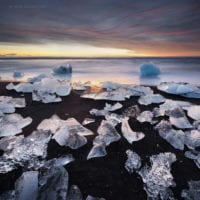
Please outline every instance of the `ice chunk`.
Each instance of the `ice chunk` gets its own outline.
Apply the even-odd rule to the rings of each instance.
[[[145,137],[144,133],[140,132],[134,132],[130,127],[128,122],[128,118],[124,118],[122,121],[122,123],[121,130],[123,135],[130,144],[132,144],[132,142],[141,140],[142,139]]]
[[[88,160],[95,157],[102,157],[106,155],[107,155],[106,148],[105,144],[101,143],[102,144],[94,144],[94,145],[90,151],[87,157]]]
[[[95,122],[95,119],[89,118],[85,118],[83,122],[82,121],[82,125],[85,125]]]
[[[86,199],[87,200],[106,200],[106,199],[98,197],[95,197],[88,195]]]
[[[72,149],[77,149],[81,147],[87,143],[87,139],[83,136],[78,134],[79,133],[74,132],[73,134],[73,132],[69,132],[68,129],[67,125],[63,126],[61,126],[59,130],[56,132],[52,138],[55,139],[58,144],[62,146],[68,146]]]
[[[6,136],[10,136],[15,135],[22,132],[22,128],[26,127],[27,126],[32,122],[32,118],[29,117],[25,118],[24,118],[19,114],[13,113],[15,114],[8,114],[1,116],[0,117],[0,137]]]
[[[88,112],[92,115],[99,116],[104,116],[109,114],[109,111],[105,110],[92,109]]]
[[[68,66],[62,66],[53,68],[53,70],[52,70],[54,74],[58,75],[62,75],[71,74],[72,72],[72,66],[69,64],[66,65]]]
[[[150,111],[144,111],[137,116],[137,120],[142,123],[144,122],[148,122],[152,124],[155,122],[152,121],[153,117],[153,113]]]
[[[104,109],[104,110],[108,111],[112,111],[111,112],[119,109],[122,108],[123,105],[118,102],[113,105],[106,103]]]
[[[107,146],[111,143],[119,140],[121,137],[118,133],[114,127],[110,122],[103,120],[102,121],[97,131],[99,135],[93,140],[93,144],[105,144]]]
[[[13,104],[9,104],[4,102],[0,102],[0,111],[3,113],[14,113],[15,111],[15,106]]]
[[[177,127],[177,128],[184,129],[192,128],[193,127],[190,123],[182,109],[179,107],[177,107],[172,110],[170,110],[168,114],[169,116],[170,123]]]
[[[142,96],[141,96],[138,101],[140,103],[138,104],[145,105],[149,105],[153,103],[161,103],[165,102],[165,98],[159,94],[150,94]]]
[[[182,150],[184,149],[185,135],[183,131],[181,130],[177,130],[173,129],[171,125],[168,121],[163,120],[158,124],[157,124],[156,128],[158,131],[160,136],[173,146],[174,148]]]
[[[149,63],[145,63],[140,66],[140,75],[141,77],[145,77],[158,76],[160,73],[160,69],[154,64],[150,62]]]
[[[24,73],[16,71],[13,73],[13,77],[16,78],[20,78],[24,76]]]
[[[68,184],[68,173],[64,167],[60,166],[61,167],[52,167],[49,169],[47,168],[39,177],[39,182],[40,188],[39,186],[38,200],[45,200],[43,199],[54,200],[58,199],[61,200],[66,200],[67,196]]]
[[[159,83],[161,84],[157,86],[158,89],[164,92],[168,93],[182,96],[190,98],[200,98],[200,89],[197,87],[191,84],[185,83],[166,82],[162,82],[164,83]]]
[[[24,172],[17,180],[15,183],[15,199],[18,200],[27,200],[31,198],[32,200],[36,200],[37,199],[38,191],[38,172],[36,171],[27,171],[29,172]]]
[[[176,161],[176,157],[175,154],[166,152],[168,153],[161,153],[157,155],[154,155],[150,157],[151,165],[150,169],[148,166],[143,167],[139,172],[140,175],[145,185],[144,189],[146,190],[148,197],[154,199],[158,199],[159,197],[162,199],[170,199],[169,196],[173,195],[169,188],[171,186],[175,186],[171,172],[170,173],[171,164]]]
[[[83,198],[80,190],[77,185],[72,185],[69,190],[68,192],[67,199],[68,200],[82,200]]]
[[[135,171],[133,170],[138,170],[141,166],[141,159],[140,157],[137,153],[130,150],[128,150],[126,151],[127,157],[128,157],[126,162],[125,165],[126,170],[130,173],[132,173]]]
[[[200,106],[194,105],[195,106],[190,106],[187,110],[188,116],[195,120],[200,120]]]
[[[123,116],[126,117],[130,117],[135,118],[139,115],[140,111],[139,107],[136,105],[132,105],[134,106],[131,106],[125,109],[123,113]]]
[[[197,181],[190,181],[188,182],[189,188],[189,190],[186,190],[186,189],[181,192],[181,197],[185,199],[186,200],[199,200],[200,194],[200,182],[199,180]]]
[[[30,83],[40,82],[43,78],[47,78],[48,76],[45,74],[40,74],[40,75],[30,78],[29,78],[26,80]]]
[[[193,160],[197,167],[200,169],[200,152],[195,150],[191,150],[193,151],[186,151],[185,153],[185,157],[186,157]]]
[[[105,119],[115,127],[117,124],[121,123],[123,118],[125,118],[121,115],[119,115],[115,113],[109,113],[109,114],[105,116]]]
[[[200,147],[200,131],[198,130],[190,130],[192,131],[187,131],[185,134],[185,144],[189,147],[187,148],[194,149],[197,147]]]
[[[34,89],[34,86],[32,84],[28,83],[20,83],[16,85],[15,85],[12,83],[8,84],[6,87],[6,89],[11,90],[15,90],[17,92],[31,93]]]

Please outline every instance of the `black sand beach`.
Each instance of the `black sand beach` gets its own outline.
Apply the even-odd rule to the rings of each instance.
[[[130,174],[125,170],[124,165],[127,158],[125,150],[130,149],[138,153],[142,159],[142,166],[149,161],[149,156],[163,152],[172,152],[176,154],[177,160],[176,162],[172,164],[172,173],[177,186],[172,189],[176,198],[177,199],[181,199],[181,190],[188,188],[187,182],[191,180],[200,180],[200,172],[199,170],[192,160],[185,158],[184,151],[177,150],[159,136],[158,132],[148,123],[140,123],[133,118],[132,117],[129,121],[131,128],[136,131],[141,131],[145,133],[145,138],[130,145],[123,137],[117,142],[112,143],[107,149],[107,156],[88,160],[86,158],[92,146],[92,142],[95,135],[87,137],[88,139],[88,144],[77,150],[72,150],[67,147],[61,147],[53,140],[50,141],[48,145],[48,155],[47,159],[55,158],[61,155],[72,153],[76,160],[65,166],[69,174],[69,186],[74,184],[78,186],[83,194],[84,198],[88,195],[92,195],[98,197],[102,197],[108,200],[134,200],[147,199],[146,193],[143,189],[143,183],[141,178],[137,173]],[[31,94],[25,94],[27,105],[25,108],[18,108],[15,113],[19,113],[24,117],[30,116],[33,120],[33,121],[30,125],[23,129],[23,134],[26,136],[36,129],[38,125],[43,119],[50,118],[53,114],[57,114],[62,119],[66,119],[69,117],[75,117],[80,123],[87,117],[94,118],[88,112],[93,108],[102,109],[107,101],[99,100],[94,100],[84,99],[80,97],[80,92],[72,91],[70,95],[66,97],[64,97],[62,102],[46,104],[32,101]],[[6,174],[0,174],[0,193],[7,190],[14,189],[14,184],[17,178],[24,172],[20,168]],[[172,95],[168,95],[161,92],[157,91],[155,87],[151,87],[155,92],[161,94],[169,99],[189,101],[200,106],[200,101],[197,99],[188,99]],[[0,82],[0,95],[16,97],[20,97],[22,95],[13,91],[9,91],[5,89],[6,83]],[[132,105],[138,104],[136,97],[133,97],[123,103],[123,108],[115,112],[120,114],[126,108]],[[103,117],[95,117],[95,123],[92,123],[85,126],[96,134],[97,129]],[[156,106],[153,104],[149,106],[139,106],[142,111],[147,110],[151,110]],[[117,125],[116,129],[121,134],[120,125]],[[184,150],[188,150],[186,146]]]

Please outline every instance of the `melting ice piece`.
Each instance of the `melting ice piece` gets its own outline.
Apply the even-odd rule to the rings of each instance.
[[[0,103],[3,103],[1,102],[8,104],[10,104],[17,108],[24,108],[26,105],[25,98],[15,98],[8,96],[0,96]]]
[[[60,166],[61,167],[53,167],[49,169],[47,168],[39,177],[39,182],[40,188],[39,186],[38,200],[45,200],[43,199],[54,200],[58,199],[61,200],[66,200],[67,196],[68,184],[68,173],[64,167]]]
[[[54,74],[59,75],[71,74],[72,72],[72,66],[69,64],[66,65],[68,66],[62,66],[53,68],[53,70],[52,70]]]
[[[62,100],[61,98],[56,96],[55,94],[51,94],[47,92],[39,91],[33,91],[32,96],[33,101],[40,101],[44,103],[50,103],[57,102],[61,102]]]
[[[134,106],[131,106],[125,109],[123,113],[123,116],[126,117],[131,117],[135,118],[139,115],[140,111],[139,107],[136,105],[132,105]]]
[[[98,197],[95,197],[88,195],[86,199],[87,200],[106,200],[106,199]]]
[[[32,198],[30,199],[35,200],[37,199],[38,191],[38,172],[36,171],[27,171],[29,172],[24,172],[17,180],[15,183],[15,199],[18,200],[26,200]]]
[[[130,173],[132,173],[136,170],[138,170],[141,166],[141,159],[139,155],[137,153],[130,150],[127,150],[126,153],[128,158],[127,159],[125,165],[126,170]]]
[[[187,148],[194,149],[197,147],[200,147],[200,131],[198,130],[193,130],[189,131],[186,131],[185,134],[185,144],[189,147]]]
[[[10,136],[15,135],[22,132],[22,128],[23,128],[29,125],[32,121],[32,119],[30,117],[24,118],[19,114],[13,113],[15,114],[8,114],[1,116],[0,117],[0,137],[6,136]]]
[[[102,144],[94,144],[94,145],[90,151],[87,157],[87,161],[88,160],[95,157],[102,157],[106,155],[107,155],[106,148],[105,144],[101,143]]]
[[[32,84],[28,83],[20,83],[16,85],[15,85],[12,83],[8,84],[6,87],[6,89],[11,90],[15,90],[17,92],[31,93],[34,89],[34,86]]]
[[[185,135],[183,131],[181,130],[177,130],[173,129],[171,125],[168,121],[163,120],[155,127],[158,131],[160,136],[173,146],[174,148],[182,150],[184,149]]]
[[[111,112],[119,109],[122,108],[123,105],[120,103],[118,102],[113,105],[106,103],[104,109],[104,110],[108,111],[112,111]]]
[[[186,157],[193,160],[197,167],[200,169],[200,152],[195,150],[191,150],[193,151],[186,151],[185,153],[185,157]]]
[[[171,172],[170,173],[171,164],[176,161],[176,157],[175,154],[168,152],[170,153],[161,153],[157,155],[154,155],[150,157],[151,165],[151,167],[146,166],[142,168],[139,172],[139,173],[142,178],[145,185],[144,189],[145,189],[149,198],[156,199],[160,197],[162,199],[170,199],[169,196],[171,197],[174,194],[170,191],[169,187],[171,186],[175,186]]]
[[[190,106],[187,110],[188,116],[195,120],[200,120],[200,106],[194,105],[195,106]]]
[[[138,104],[145,105],[149,105],[153,103],[157,103],[157,104],[165,102],[165,98],[159,94],[149,94],[147,95],[141,96],[138,101],[140,103]]]
[[[158,89],[164,92],[177,95],[183,96],[189,98],[200,98],[200,89],[197,87],[191,84],[185,83],[166,82],[162,82],[164,83],[159,83],[161,84],[157,86]]]
[[[155,122],[152,121],[153,117],[153,113],[150,111],[145,111],[141,113],[137,116],[137,120],[142,123],[144,122],[148,122],[152,124]]]
[[[197,181],[190,181],[188,182],[189,188],[189,190],[186,190],[186,189],[181,192],[181,197],[185,199],[186,200],[199,200],[200,194],[200,182],[199,180]]]
[[[24,76],[24,73],[16,71],[13,73],[13,77],[16,78],[20,78]]]
[[[92,115],[99,116],[104,116],[109,114],[109,111],[105,110],[92,109],[88,112]]]
[[[52,138],[55,139],[58,144],[62,146],[67,146],[71,148],[72,149],[77,149],[81,147],[87,143],[87,139],[83,136],[78,134],[79,133],[74,132],[73,134],[73,132],[69,132],[68,130],[68,126],[66,124],[65,126],[61,126],[60,129],[56,132]]]
[[[82,121],[82,125],[85,125],[95,122],[95,119],[89,118],[85,118],[83,122]]]
[[[190,123],[186,116],[185,115],[183,111],[180,107],[177,107],[175,108],[168,113],[170,122],[172,124],[178,128],[182,129],[186,129],[194,127],[190,124]]]
[[[130,127],[128,122],[128,118],[124,118],[122,121],[122,123],[121,130],[123,135],[130,144],[132,144],[132,142],[141,140],[142,139],[145,137],[144,133],[140,132],[134,132]]]
[[[145,63],[140,66],[140,76],[143,77],[148,77],[157,76],[161,73],[159,68],[154,64],[150,62],[149,63]]]
[[[110,143],[120,140],[121,137],[117,131],[111,123],[107,121],[103,120],[102,121],[97,131],[99,135],[95,137],[94,141],[93,139],[93,144],[102,144],[102,143],[106,145],[107,147]]]
[[[51,132],[47,131],[33,131],[30,135],[24,138],[23,136],[19,136],[7,137],[0,140],[0,148],[4,150],[4,154],[0,157],[1,164],[0,167],[0,173],[7,173],[7,172],[12,170],[17,166],[22,166],[22,167],[26,165],[27,168],[34,168],[39,166],[41,161],[37,158],[44,159],[47,155],[47,144],[51,138]]]
[[[72,185],[69,190],[68,192],[67,199],[68,200],[82,200],[83,198],[83,197],[79,188],[77,185]]]

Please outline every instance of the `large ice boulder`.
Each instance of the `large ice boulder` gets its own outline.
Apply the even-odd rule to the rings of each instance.
[[[53,73],[57,75],[62,75],[71,74],[72,72],[72,67],[69,63],[67,66],[62,66],[53,68]]]
[[[143,77],[147,77],[151,76],[150,77],[154,76],[158,76],[161,72],[159,68],[154,64],[150,62],[149,63],[145,63],[140,66],[140,76]]]

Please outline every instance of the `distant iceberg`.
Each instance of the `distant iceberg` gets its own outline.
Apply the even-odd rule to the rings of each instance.
[[[140,76],[143,77],[147,77],[151,76],[150,77],[154,76],[158,76],[161,72],[159,68],[155,65],[153,63],[149,62],[150,63],[145,63],[140,66]]]
[[[62,66],[53,68],[53,73],[56,75],[62,75],[71,74],[72,72],[72,67],[69,63],[67,66]]]
[[[15,71],[13,74],[13,77],[16,78],[20,78],[24,76],[24,73]]]

